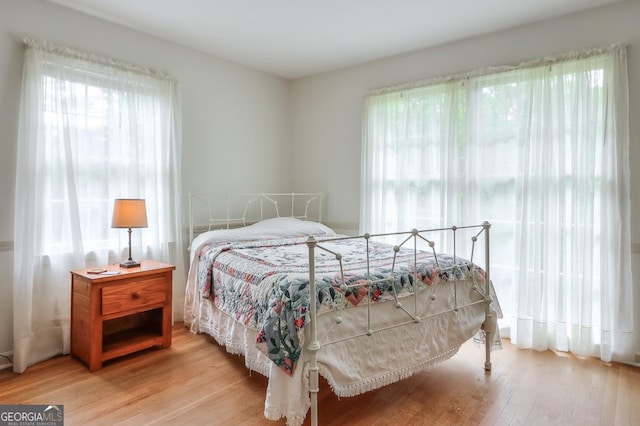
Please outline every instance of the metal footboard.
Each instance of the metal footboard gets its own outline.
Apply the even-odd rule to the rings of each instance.
[[[480,225],[419,230],[415,229],[409,232],[404,232],[380,234],[366,234],[356,237],[345,237],[326,239],[319,241],[311,235],[307,240],[309,264],[310,305],[309,343],[306,348],[309,354],[309,389],[311,405],[311,424],[317,426],[319,381],[319,371],[317,353],[323,347],[341,341],[372,334],[413,323],[417,323],[431,317],[458,310],[467,306],[485,303],[485,317],[483,325],[485,336],[485,357],[484,370],[491,371],[491,348],[496,322],[496,316],[492,311],[490,304],[494,300],[491,294],[490,275],[490,245],[489,234],[491,223],[485,222]],[[464,305],[458,305],[456,284],[454,280],[454,305],[448,311],[420,315],[418,309],[417,291],[413,294],[414,302],[413,310],[403,305],[394,289],[394,301],[396,307],[406,315],[405,320],[377,329],[372,327],[370,304],[370,297],[367,297],[367,321],[366,328],[362,333],[332,341],[322,342],[318,341],[317,318],[317,304],[316,271],[315,260],[317,251],[321,250],[330,253],[340,265],[343,291],[356,286],[365,286],[369,289],[381,280],[367,279],[365,283],[351,284],[346,284],[342,264],[342,257],[340,253],[336,253],[325,247],[324,243],[341,239],[364,238],[367,243],[367,275],[369,279],[369,242],[372,237],[406,236],[400,244],[394,246],[392,274],[395,267],[395,257],[401,247],[413,243],[414,263],[414,270],[418,272],[417,261],[417,244],[420,239],[427,244],[439,267],[434,241],[429,239],[427,235],[437,232],[452,232],[453,238],[453,256],[455,268],[457,256],[457,230],[475,228],[479,230],[471,237],[471,254],[469,260],[473,265],[473,259],[479,237],[483,237],[485,254],[484,277],[484,288],[473,282],[473,291],[479,295],[479,299]],[[339,314],[336,320],[338,324],[341,320]],[[471,270],[471,277],[475,276]]]

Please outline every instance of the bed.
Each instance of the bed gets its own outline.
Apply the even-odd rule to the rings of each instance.
[[[185,323],[193,333],[207,333],[231,353],[244,355],[246,368],[269,377],[264,412],[266,418],[274,420],[285,417],[289,425],[301,425],[310,410],[311,424],[317,423],[318,376],[322,375],[338,397],[354,396],[401,380],[455,355],[461,344],[472,338],[485,343],[485,369],[491,369],[490,352],[502,345],[495,325],[501,310],[489,281],[489,224],[428,230],[414,230],[392,234],[349,236],[338,234],[318,221],[308,220],[308,202],[301,217],[291,209],[291,215],[264,219],[263,205],[256,223],[247,223],[246,215],[230,221],[242,228],[229,227],[229,214],[223,229],[208,230],[193,238],[190,247],[190,266],[185,297]],[[456,255],[456,240],[462,231],[470,231],[471,251],[468,261]],[[438,253],[433,234],[450,233],[454,248],[452,254]],[[472,262],[482,240],[486,263],[483,269]],[[264,201],[261,194],[250,203]],[[390,238],[400,242],[389,245]],[[274,197],[265,195],[269,204]]]

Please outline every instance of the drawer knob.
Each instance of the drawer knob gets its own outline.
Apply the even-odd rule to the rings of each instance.
[[[140,293],[136,291],[137,292],[133,292],[132,294],[132,298],[135,299],[139,299],[140,297]]]

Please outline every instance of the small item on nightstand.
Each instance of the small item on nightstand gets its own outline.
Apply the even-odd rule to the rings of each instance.
[[[87,273],[92,274],[101,274],[107,272],[107,269],[101,268],[94,268],[96,269],[91,269],[87,271]]]

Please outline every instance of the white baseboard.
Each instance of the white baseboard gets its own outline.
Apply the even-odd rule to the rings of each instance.
[[[8,357],[12,360],[13,352],[6,352],[4,353],[0,353],[0,355],[4,355],[0,357],[0,370],[11,368],[13,364],[12,363],[9,359],[8,359],[4,357]]]
[[[629,365],[636,367],[640,367],[640,353],[636,353],[635,352],[633,361],[625,362],[624,363],[624,364]]]

